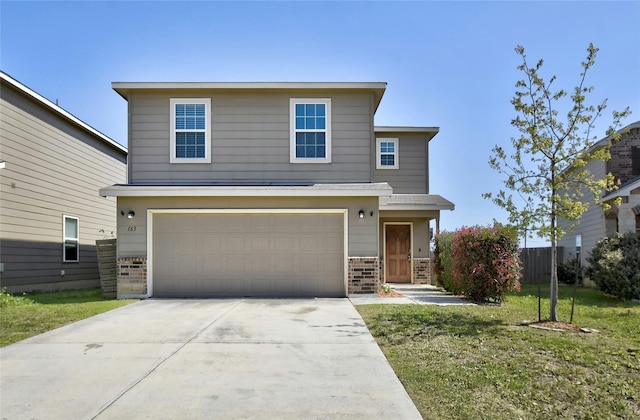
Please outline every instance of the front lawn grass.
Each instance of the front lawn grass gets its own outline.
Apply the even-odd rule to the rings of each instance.
[[[102,313],[133,302],[135,300],[103,300],[101,289],[93,289],[51,292],[22,293],[13,295],[0,291],[0,346],[4,346],[76,321]]]
[[[500,306],[361,305],[357,308],[398,376],[425,419],[494,419],[565,418],[598,419],[613,418],[640,419],[640,305],[607,297],[593,289],[578,289],[573,323],[577,326],[598,329],[600,333],[591,334],[547,331],[519,325],[524,320],[538,320],[537,286],[524,285],[522,292],[509,295],[506,303]],[[559,320],[569,322],[572,288],[560,286],[558,312]],[[542,286],[542,319],[548,318],[549,305],[548,286]]]

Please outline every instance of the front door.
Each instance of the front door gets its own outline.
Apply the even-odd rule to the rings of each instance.
[[[385,282],[406,283],[411,282],[411,225],[386,225],[386,250],[385,261],[386,273]]]

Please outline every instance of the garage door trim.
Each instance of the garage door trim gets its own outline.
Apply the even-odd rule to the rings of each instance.
[[[153,297],[153,216],[156,214],[343,214],[343,235],[344,239],[343,252],[343,281],[345,296],[347,295],[348,285],[348,209],[320,209],[316,208],[310,209],[235,209],[147,209],[147,292],[146,297]]]

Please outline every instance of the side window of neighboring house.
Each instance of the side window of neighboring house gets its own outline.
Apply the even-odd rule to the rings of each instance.
[[[79,262],[79,218],[65,215],[63,218],[63,262]]]
[[[211,98],[170,98],[170,163],[211,163]]]
[[[376,169],[399,169],[399,161],[398,154],[399,156],[398,140],[397,138],[376,138]]]
[[[331,98],[290,98],[290,163],[331,163]]]

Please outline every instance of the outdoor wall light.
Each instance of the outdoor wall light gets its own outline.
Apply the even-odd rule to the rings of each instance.
[[[134,218],[135,214],[136,213],[132,210],[131,210],[127,213],[126,214],[127,218],[131,219]],[[125,211],[123,210],[121,210],[120,213],[123,217],[125,215]]]
[[[361,209],[358,214],[359,214],[359,218],[362,219],[364,218],[364,210]]]
[[[374,213],[373,209],[371,212],[370,210],[370,216],[373,217]]]

